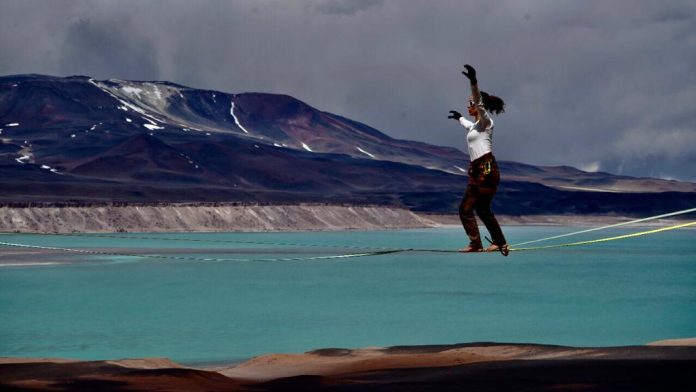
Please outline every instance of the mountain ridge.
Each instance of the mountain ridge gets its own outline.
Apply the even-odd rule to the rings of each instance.
[[[455,148],[393,138],[365,124],[318,109],[289,95],[251,92],[235,94],[191,88],[167,81],[126,81],[115,79],[99,81],[87,76],[58,77],[32,74],[0,77],[0,171],[4,178],[0,201],[68,202],[73,201],[155,202],[235,201],[282,202],[349,202],[387,205],[425,211],[454,212],[466,183],[467,154]],[[571,203],[566,210],[581,208],[583,198],[602,199],[595,193],[648,194],[628,200],[658,200],[663,192],[663,202],[684,205],[696,188],[693,183],[585,172],[568,166],[548,167],[500,160],[503,178],[496,208],[507,213],[558,213],[559,208],[551,208],[542,200]],[[617,197],[607,197],[606,211],[647,210],[632,202],[617,204]]]

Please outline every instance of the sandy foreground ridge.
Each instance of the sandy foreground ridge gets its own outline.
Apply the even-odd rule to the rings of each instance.
[[[473,343],[464,344],[352,349],[330,348],[299,354],[274,354],[257,357],[238,365],[213,368],[184,367],[165,358],[130,359],[110,361],[76,361],[57,359],[0,358],[0,390],[82,391],[86,390],[113,391],[153,390],[164,391],[240,391],[327,390],[353,391],[364,390],[461,390],[467,388],[486,391],[539,390],[577,390],[588,391],[611,390],[694,390],[696,383],[693,372],[696,367],[696,339],[657,341],[644,346],[585,348],[527,344]]]

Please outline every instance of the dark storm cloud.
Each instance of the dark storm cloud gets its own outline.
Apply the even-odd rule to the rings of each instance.
[[[69,24],[66,30],[61,54],[60,73],[65,74],[76,73],[99,77],[144,80],[157,79],[159,75],[155,49],[148,36],[140,36],[133,33],[133,28],[129,19],[96,21],[89,19],[79,19]],[[77,63],[74,59],[81,59]],[[95,70],[100,73],[95,75]]]
[[[481,88],[507,100],[507,112],[496,118],[495,150],[500,159],[547,165],[569,165],[633,175],[649,175],[696,180],[696,104],[696,4],[692,1],[466,1],[325,0],[321,1],[5,1],[0,2],[0,73],[88,74],[97,78],[162,79],[196,87],[233,92],[256,91],[290,94],[318,108],[366,123],[395,137],[466,148],[462,129],[446,117],[449,109],[461,109],[469,93],[461,68],[465,62],[477,66]]]
[[[315,9],[321,13],[326,14],[334,14],[351,16],[361,11],[365,11],[373,7],[381,6],[384,2],[381,0],[329,0],[316,5]]]

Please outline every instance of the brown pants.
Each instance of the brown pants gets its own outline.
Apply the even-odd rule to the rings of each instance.
[[[467,186],[465,194],[459,207],[459,215],[463,226],[470,240],[470,246],[475,247],[482,247],[482,243],[480,234],[474,213],[475,212],[483,222],[490,234],[492,238],[493,243],[500,246],[506,244],[506,240],[498,223],[490,208],[493,197],[496,193],[499,182],[499,171],[493,155],[489,153],[472,162],[469,168],[469,182]]]

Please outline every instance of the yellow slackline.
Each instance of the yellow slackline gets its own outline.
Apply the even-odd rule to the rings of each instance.
[[[636,237],[672,230],[678,229],[691,226],[696,226],[696,221],[692,222],[654,229],[635,233],[603,238],[592,240],[561,244],[543,246],[519,248],[511,248],[510,251],[526,251],[547,249],[565,247],[584,245],[605,242]]]
[[[430,252],[459,253],[455,250],[435,249],[401,248],[381,248],[350,246],[340,246],[346,248],[367,250],[367,252],[308,257],[260,258],[205,258],[182,256],[175,256],[151,254],[138,254],[123,252],[111,252],[83,249],[79,249],[33,245],[0,241],[0,246],[41,249],[71,252],[87,254],[135,257],[158,259],[184,260],[193,261],[291,261],[336,259],[371,256],[407,252]],[[531,251],[592,244],[637,237],[672,230],[693,226],[696,226],[696,221],[634,233],[591,240],[543,246],[527,247],[511,247],[509,251]],[[70,234],[47,234],[52,235],[79,236],[113,238],[143,239],[162,240],[208,242],[242,243],[272,245],[319,246],[328,248],[337,247],[332,245],[320,245],[243,241],[164,238],[152,237],[82,234],[72,233]],[[617,224],[568,234],[524,242],[516,245],[542,241],[603,229],[669,216],[693,212],[696,208]],[[18,234],[16,233],[1,233],[5,234]]]
[[[523,242],[511,245],[514,247],[555,239],[576,235],[611,228],[649,221],[673,216],[687,214],[692,212],[696,212],[696,208],[692,208],[684,210],[677,211],[659,215],[613,224],[564,234],[533,240]]]

